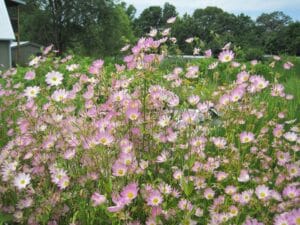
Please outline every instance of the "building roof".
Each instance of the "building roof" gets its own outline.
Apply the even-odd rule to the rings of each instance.
[[[15,40],[15,36],[13,30],[10,20],[7,10],[6,5],[4,0],[0,0],[0,40]]]
[[[26,2],[22,0],[5,0],[7,6],[10,7],[10,6],[25,5],[26,3]]]
[[[20,47],[26,46],[29,45],[39,48],[40,48],[43,46],[29,41],[22,41],[20,42],[19,43]],[[12,49],[17,47],[18,46],[18,42],[11,42],[10,46]]]

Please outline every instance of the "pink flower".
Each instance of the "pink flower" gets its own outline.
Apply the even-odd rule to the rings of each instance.
[[[287,185],[289,186],[285,187],[282,193],[284,197],[287,197],[291,199],[294,199],[300,196],[300,189],[299,189],[295,186],[291,185]]]
[[[204,197],[209,200],[214,198],[215,192],[210,188],[208,188],[204,190]]]
[[[261,223],[255,219],[248,218],[243,224],[244,225],[264,225],[264,223]]]
[[[232,102],[236,102],[240,100],[244,95],[245,93],[244,89],[238,87],[231,91],[230,95],[230,99]]]
[[[54,91],[51,97],[54,101],[58,102],[62,102],[66,99],[67,99],[69,92],[64,89],[61,89]]]
[[[279,124],[277,124],[275,128],[273,130],[273,135],[278,138],[282,136],[284,129],[283,130],[283,125]]]
[[[237,189],[235,186],[227,186],[225,189],[225,193],[229,195],[232,195],[236,193]]]
[[[94,207],[102,204],[106,202],[106,198],[105,196],[98,193],[99,192],[94,192],[91,198],[92,202],[92,203]]]
[[[127,169],[127,167],[123,164],[117,161],[113,164],[112,168],[112,172],[113,176],[121,176],[119,177],[126,175]]]
[[[288,220],[290,223],[290,224],[294,225],[298,225],[300,220],[300,209],[298,208],[299,209],[295,209],[289,212],[289,215]]]
[[[220,61],[223,63],[232,61],[234,57],[234,53],[230,50],[225,50],[221,52],[218,57],[219,58],[219,62]]]
[[[90,73],[95,75],[99,74],[102,67],[103,67],[104,61],[101,59],[97,59],[99,60],[95,60],[90,67],[89,70]]]
[[[101,59],[97,59],[99,60],[95,60],[92,64],[93,66],[99,69],[101,69],[103,67],[104,61]]]
[[[76,153],[75,149],[70,149],[66,150],[66,152],[64,154],[64,159],[69,160],[73,158],[74,158],[74,157]]]
[[[36,78],[34,77],[36,76],[35,71],[29,71],[27,72],[26,73],[24,79],[28,80],[32,80]]]
[[[289,62],[284,63],[283,68],[287,70],[290,70],[294,65],[294,64],[288,61]]]
[[[224,95],[220,97],[219,102],[221,105],[226,105],[230,102],[230,98],[231,96],[227,94],[224,94]]]
[[[139,189],[137,184],[135,183],[131,183],[129,184],[125,187],[123,189],[120,195],[121,195],[121,199],[122,197],[125,201],[127,205],[128,204],[132,202],[132,200],[136,198],[138,193],[138,191]]]
[[[217,148],[221,149],[225,149],[226,147],[227,142],[225,138],[221,137],[212,137],[211,140]]]
[[[213,50],[209,49],[205,51],[205,56],[206,58],[210,58],[212,55],[212,51]]]
[[[138,119],[140,115],[140,111],[139,113],[138,109],[134,108],[128,108],[126,111],[126,117],[131,120],[134,121]]]
[[[107,132],[100,132],[96,137],[97,144],[98,143],[104,145],[104,146],[108,146],[112,144],[114,140],[114,137],[110,134]]]
[[[265,200],[269,198],[271,194],[271,193],[268,187],[264,185],[260,185],[256,187],[255,193],[258,198],[258,199],[263,200]]]
[[[196,78],[198,77],[199,67],[197,66],[191,66],[187,68],[188,71],[185,75],[186,78]]]
[[[244,131],[244,133],[243,131],[240,135],[240,139],[241,143],[249,143],[254,141],[254,135],[253,133]]]
[[[248,72],[244,71],[243,71],[239,73],[238,72],[237,79],[237,83],[240,84],[245,82],[248,81],[248,80],[250,76]]]
[[[192,95],[188,97],[188,101],[191,105],[195,105],[199,102],[200,98],[198,95]]]
[[[277,96],[284,97],[285,93],[284,95],[284,86],[281,84],[274,84],[272,87],[271,91],[271,95],[273,96]]]
[[[240,196],[240,200],[239,198],[240,203],[244,205],[248,203],[251,199],[252,198],[253,190],[248,190],[243,192],[242,192]]]
[[[163,198],[160,192],[156,190],[152,190],[149,194],[148,198],[147,199],[147,204],[150,206],[157,206],[161,204],[163,200]]]
[[[252,60],[251,62],[251,66],[252,65],[254,66],[258,64],[258,61],[256,60]]]
[[[53,49],[54,45],[52,44],[48,46],[43,50],[43,55],[46,55]]]
[[[192,211],[193,207],[192,203],[189,201],[185,199],[181,199],[178,204],[178,208],[182,210]]]

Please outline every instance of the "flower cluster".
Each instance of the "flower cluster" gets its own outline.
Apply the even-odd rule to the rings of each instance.
[[[164,56],[164,48],[172,39],[168,36],[172,30],[168,28],[161,33],[162,39],[154,40],[158,33],[157,29],[150,31],[149,38],[142,38],[130,49],[130,45],[123,47],[122,52],[131,51],[124,59],[124,64],[108,68],[100,58],[85,67],[71,56],[60,59],[48,57],[52,47],[45,49],[44,54],[31,62],[28,71],[13,69],[3,73],[0,88],[2,106],[0,110],[4,139],[0,153],[0,214],[10,215],[11,222],[34,225],[39,224],[144,224],[150,225],[163,224],[190,224],[297,225],[300,220],[299,204],[300,200],[300,163],[299,159],[300,139],[300,125],[293,113],[296,99],[285,92],[289,89],[278,81],[267,80],[256,66],[269,67],[257,61],[246,64],[233,62],[234,56],[230,43],[226,44],[217,59],[204,59],[206,64],[192,61],[185,65],[163,71],[158,67]],[[231,75],[231,80],[224,82],[217,77]],[[212,56],[212,50],[205,50],[207,58]],[[168,24],[174,24],[176,17],[168,19]],[[197,38],[190,38],[185,41],[192,44]],[[217,80],[213,81],[207,74],[213,74]],[[275,57],[276,63],[280,63],[281,57]]]

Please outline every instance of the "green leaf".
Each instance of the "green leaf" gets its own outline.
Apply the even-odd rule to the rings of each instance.
[[[188,181],[189,182],[182,181],[183,190],[185,194],[187,197],[190,196],[190,195],[193,191],[194,190],[194,186],[192,182]]]
[[[4,214],[0,213],[0,225],[10,222],[14,221],[13,220],[13,216],[12,215]]]

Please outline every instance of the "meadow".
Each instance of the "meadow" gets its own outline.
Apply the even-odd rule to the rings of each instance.
[[[240,61],[228,44],[214,58],[208,50],[203,50],[206,59],[187,60],[179,58],[167,58],[165,47],[170,38],[162,33],[161,39],[153,37],[142,38],[133,46],[123,47],[124,57],[117,65],[114,60],[92,59],[69,55],[64,58],[56,57],[51,45],[44,50],[42,56],[34,58],[28,67],[20,67],[2,72],[0,80],[0,137],[0,224],[101,224],[154,225],[159,224],[178,225],[204,224],[281,225],[300,225],[300,163],[299,159],[300,129],[299,117],[300,107],[300,59],[295,57],[275,56],[260,61],[254,59],[249,62]]]

